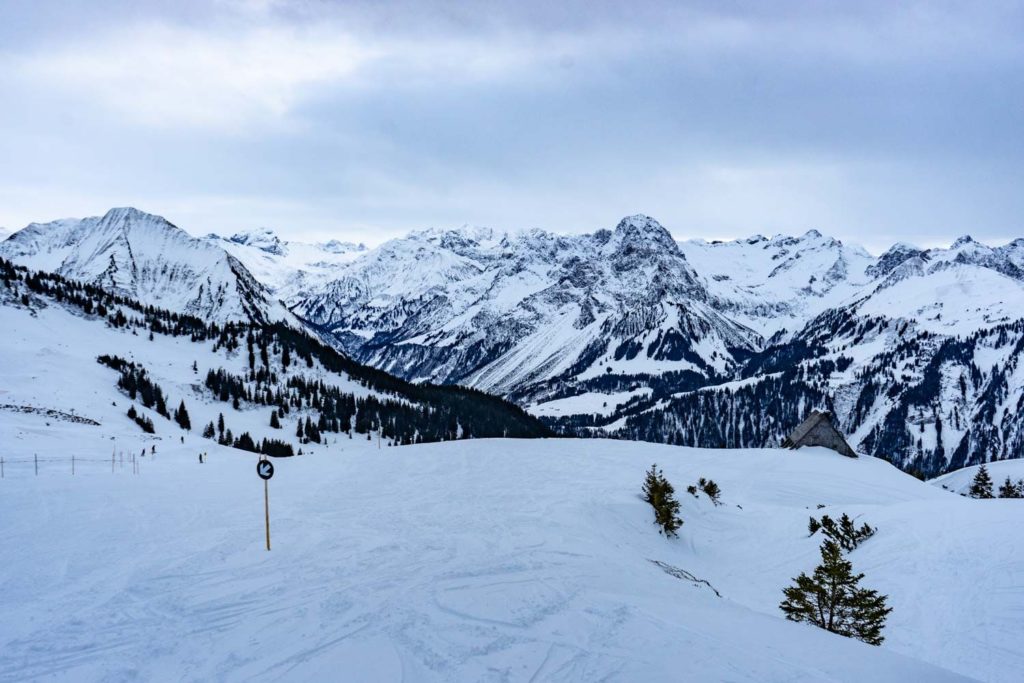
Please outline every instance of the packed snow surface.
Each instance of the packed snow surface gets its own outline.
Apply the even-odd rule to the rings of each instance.
[[[972,501],[920,482],[873,458],[848,459],[822,449],[713,451],[617,441],[469,441],[378,450],[369,440],[343,441],[329,452],[278,461],[269,488],[273,551],[264,550],[263,485],[254,472],[256,457],[194,438],[162,441],[133,476],[128,468],[81,462],[74,478],[63,456],[109,458],[110,445],[82,438],[86,425],[66,425],[38,439],[44,469],[35,477],[30,463],[7,469],[0,498],[6,553],[0,573],[0,681],[186,680],[520,681],[671,680],[790,681],[897,681],[1016,680],[1022,665],[1024,538],[1019,532],[1020,501]],[[893,608],[883,647],[873,647],[782,619],[776,605],[792,576],[815,567],[820,539],[806,537],[807,517],[844,512],[875,525],[880,531],[850,556],[867,585],[888,594]],[[685,523],[677,540],[658,536],[650,509],[638,496],[645,469],[655,460],[677,485]],[[684,492],[700,476],[712,477],[723,489],[722,507]],[[3,421],[8,429],[24,429],[40,416],[19,414]],[[712,587],[675,577],[655,562],[691,573]],[[209,451],[208,464],[198,464],[199,449]]]

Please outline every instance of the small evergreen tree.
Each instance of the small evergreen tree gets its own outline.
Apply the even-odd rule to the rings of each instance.
[[[838,524],[829,515],[824,515],[819,522],[812,517],[808,525],[809,535],[813,535],[820,527],[827,539],[836,542],[843,550],[848,552],[854,550],[861,543],[875,534],[876,529],[865,523],[859,529],[855,527],[852,519],[844,512]]]
[[[794,585],[783,589],[785,598],[779,605],[788,620],[799,622],[809,622],[831,632],[857,639],[872,645],[880,645],[884,639],[881,633],[888,615],[893,610],[886,606],[887,597],[873,590],[862,588],[858,585],[864,574],[853,574],[851,563],[843,557],[842,550],[838,543],[827,539],[820,548],[822,561],[810,578],[804,572],[794,579]]]
[[[679,503],[674,497],[674,488],[655,464],[647,471],[644,483],[642,488],[645,500],[655,509],[655,523],[662,528],[658,531],[668,536],[678,536],[677,531],[683,524],[682,520],[678,517]]]
[[[276,409],[272,411],[270,419],[270,427],[276,429],[280,429],[281,426]]]
[[[982,464],[976,474],[969,489],[969,496],[978,499],[990,499],[994,497],[992,491],[993,483],[985,465]]]
[[[215,430],[214,423],[211,421],[204,429],[202,436],[208,439],[213,439],[215,435]]]
[[[1009,476],[1007,476],[1004,482],[999,489],[998,494],[1000,498],[1022,498],[1022,493],[1018,486],[1012,482]]]
[[[720,504],[720,489],[714,481],[701,477],[698,482],[700,488],[716,506]]]
[[[809,519],[808,528],[808,537],[813,536],[821,527],[820,522],[815,518],[812,515]]]
[[[156,409],[157,413],[165,417],[165,418],[169,418],[170,416],[167,410],[165,399],[163,393],[157,387],[156,394]]]
[[[191,430],[190,418],[183,400],[182,400],[179,406],[174,413],[174,418],[181,428],[187,430]]]

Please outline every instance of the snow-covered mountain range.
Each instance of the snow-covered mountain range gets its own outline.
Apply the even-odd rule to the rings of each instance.
[[[275,320],[287,317],[288,313],[238,260],[225,251],[193,237],[164,219],[132,208],[114,208],[101,217],[60,220],[43,224],[32,223],[0,243],[0,256],[35,270],[51,272],[95,285],[149,304],[216,321],[259,319]]]
[[[194,239],[158,217],[118,208],[100,219],[34,224],[0,244],[0,255],[22,264],[113,287],[143,301],[209,317],[238,318],[275,306],[275,297],[350,357],[410,380],[463,384],[513,399],[559,429],[714,447],[775,445],[811,408],[831,408],[855,447],[931,475],[978,461],[1024,456],[1022,341],[1024,310],[1024,239],[994,248],[964,236],[943,250],[897,244],[878,257],[813,230],[799,236],[754,237],[731,241],[677,241],[654,218],[629,216],[612,228],[581,235],[560,235],[540,230],[505,232],[476,227],[421,230],[371,249],[347,242],[308,244],[282,240],[269,230]],[[198,291],[184,283],[203,282]]]
[[[340,266],[349,263],[367,250],[366,245],[332,240],[322,243],[308,243],[282,240],[270,229],[263,228],[234,234],[226,238],[213,234],[207,235],[204,240],[214,246],[222,249],[243,262],[252,274],[272,291],[277,298],[292,301],[300,300],[319,290],[336,276]]]

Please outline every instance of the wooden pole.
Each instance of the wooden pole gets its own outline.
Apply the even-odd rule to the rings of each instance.
[[[37,454],[34,454],[35,475],[36,476],[38,476],[38,459]]]
[[[74,477],[75,473],[75,457],[73,454],[72,459],[72,474]]]
[[[265,517],[266,539],[266,550],[271,551],[270,531],[269,520],[269,504],[268,481],[264,479],[265,495]]]

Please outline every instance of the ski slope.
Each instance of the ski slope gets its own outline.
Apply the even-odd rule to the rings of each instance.
[[[1020,501],[971,501],[916,480],[873,458],[851,460],[822,449],[709,451],[639,443],[591,440],[489,440],[378,449],[375,441],[353,440],[309,456],[279,460],[269,486],[273,551],[264,551],[263,492],[252,455],[196,439],[181,443],[158,441],[157,455],[141,461],[140,474],[104,465],[83,466],[74,477],[59,463],[49,462],[37,478],[29,465],[9,468],[0,484],[0,516],[7,552],[0,573],[0,681],[311,681],[594,681],[598,680],[879,681],[1016,680],[1023,664],[1024,538],[1019,532]],[[855,514],[880,530],[850,557],[868,585],[889,594],[892,612],[883,647],[876,648],[782,619],[777,607],[783,585],[816,563],[819,538],[806,538],[810,513]],[[658,536],[649,507],[638,496],[644,470],[656,460],[679,491],[685,525],[678,540]],[[110,442],[83,437],[88,426],[73,424],[37,436],[47,453],[105,457]],[[722,507],[688,495],[684,488],[703,475],[722,485]],[[39,415],[4,415],[4,431],[26,431]],[[718,590],[672,576],[652,561],[690,572]],[[197,448],[209,451],[208,464],[198,464]]]

